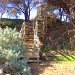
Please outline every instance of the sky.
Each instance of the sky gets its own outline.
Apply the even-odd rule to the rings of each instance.
[[[31,12],[30,12],[30,19],[34,19],[36,17],[37,14],[37,8],[41,4],[37,5],[37,7],[33,7],[32,3],[30,4],[32,9],[31,9]],[[7,13],[5,13],[2,15],[2,18],[11,18],[11,19],[15,19],[15,16],[12,17],[12,16],[9,16]],[[18,19],[26,19],[24,18],[24,14],[22,13],[20,15],[18,15],[19,16]],[[11,3],[10,2],[7,4],[7,7],[13,7],[14,5],[13,3]],[[42,0],[39,0],[39,2]],[[33,7],[33,8],[32,7]]]
[[[34,19],[35,18],[37,14],[37,10],[36,9],[32,9],[30,13],[30,19]],[[69,20],[69,19],[65,13],[63,12],[62,20],[60,21],[64,21],[68,22]],[[10,15],[9,17],[7,13],[4,13],[2,17],[3,18],[7,18],[16,19],[15,16],[11,17]],[[58,19],[60,18],[59,11],[59,9],[55,9],[54,8],[53,13],[56,14]],[[24,19],[24,14],[22,12],[20,15],[18,13],[19,18],[18,16],[18,19]]]
[[[69,18],[68,14],[66,14],[63,10],[62,8],[62,17],[61,21],[64,21],[69,22],[70,20],[70,16]],[[56,14],[58,19],[60,19],[60,14],[59,7],[57,10],[57,8],[53,10],[53,13]]]
[[[33,9],[32,9],[30,13],[30,19],[34,19],[35,18],[37,14],[37,10]],[[9,14],[5,13],[4,13],[2,17],[3,18],[11,18],[8,16],[7,15]],[[24,14],[22,12],[20,16],[19,14],[19,19],[24,19]],[[13,19],[14,18],[15,20],[15,17],[11,17]]]

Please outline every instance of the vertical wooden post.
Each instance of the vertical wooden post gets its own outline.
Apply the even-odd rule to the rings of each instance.
[[[20,32],[22,33],[22,38],[23,36],[22,41],[25,46],[25,22],[23,22]]]
[[[35,23],[34,34],[34,50],[38,51],[37,52],[37,61],[39,64],[39,51],[40,49],[39,44],[41,43],[39,43],[38,30],[38,23],[36,19]]]
[[[3,69],[0,65],[0,75],[3,75]]]

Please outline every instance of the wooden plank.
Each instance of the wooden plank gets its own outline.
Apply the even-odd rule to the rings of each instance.
[[[38,62],[38,63],[42,61],[40,60],[36,60],[38,59],[34,60],[28,60],[28,62]]]
[[[33,49],[31,47],[30,49],[28,48],[29,49],[25,52],[29,51],[33,51]]]
[[[34,40],[26,40],[25,38],[24,42],[27,43],[34,43]]]
[[[34,37],[25,37],[25,39],[34,39]]]
[[[35,41],[32,39],[25,39],[25,41],[29,42],[30,41]]]
[[[28,48],[33,48],[33,45],[24,45]]]
[[[33,28],[25,28],[25,30],[33,30]]]
[[[25,51],[25,56],[28,57],[39,57],[39,51],[27,51],[26,53]]]
[[[34,37],[34,33],[25,33],[25,35],[33,35]]]
[[[35,44],[31,43],[25,43],[25,45],[33,46]]]
[[[33,46],[24,45],[29,49],[33,48]]]
[[[33,26],[25,26],[25,28],[33,29]]]
[[[34,37],[34,35],[25,35],[25,37]]]
[[[37,54],[33,54],[29,53],[31,54],[25,54],[25,57],[30,58],[34,58],[35,56],[35,58],[40,56]]]

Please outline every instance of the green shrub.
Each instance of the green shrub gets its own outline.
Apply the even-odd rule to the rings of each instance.
[[[50,48],[50,49],[47,47],[43,46],[41,49],[41,53],[48,53],[52,51],[55,51],[57,49],[55,48]]]
[[[19,19],[1,19],[0,22],[0,27],[4,27],[7,26],[13,29],[14,28],[22,24],[23,22],[23,20]]]
[[[63,49],[69,49],[67,50],[71,49],[70,44],[70,39],[66,39],[68,40],[64,40],[61,45],[61,49],[65,50]]]
[[[27,64],[27,58],[24,57],[24,53],[26,49],[25,48],[22,43],[22,38],[21,33],[16,31],[16,29],[13,29],[13,30],[10,28],[6,27],[6,29],[2,30],[4,29],[0,28],[0,65],[1,63],[3,68],[6,73],[9,73],[13,75],[31,75],[30,68]]]
[[[47,53],[51,51],[46,47],[43,46],[41,49],[42,54],[43,53]]]

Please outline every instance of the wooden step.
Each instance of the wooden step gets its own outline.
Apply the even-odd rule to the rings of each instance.
[[[31,33],[26,33],[25,36],[28,37],[33,37],[35,35]]]
[[[30,30],[26,31],[24,32],[26,33],[34,33],[34,31]]]
[[[40,23],[39,22],[38,27],[42,27],[43,25],[44,24]]]
[[[39,54],[25,54],[25,57],[30,58],[38,57],[39,59]]]
[[[31,57],[39,57],[39,52],[37,51],[38,52],[31,51],[27,51],[29,52],[25,52],[25,56],[30,58]]]
[[[34,37],[34,35],[25,35],[25,37]]]
[[[28,45],[33,45],[34,44],[33,40],[32,42],[28,41],[26,42],[25,40],[25,44]]]
[[[28,23],[24,26],[33,26],[33,24],[32,23]]]
[[[25,30],[25,34],[27,32],[35,32],[32,30],[27,30],[29,29]]]
[[[25,26],[25,29],[33,29],[33,26]]]
[[[28,34],[26,37],[25,35],[25,39],[29,38],[30,39],[34,39],[34,37],[30,37]]]
[[[29,47],[33,47],[33,44],[24,44]]]
[[[25,42],[26,45],[35,45],[32,43],[27,43]]]
[[[34,37],[30,37],[26,36],[25,39],[34,39]]]
[[[38,28],[43,28],[43,25],[39,25]]]
[[[38,36],[43,36],[43,34],[42,33],[38,33]]]
[[[42,30],[38,30],[38,34],[40,32],[41,33],[44,31]]]
[[[29,42],[26,42],[25,45],[30,45],[31,46],[35,43],[29,44]]]
[[[25,44],[26,47],[29,48],[33,48],[33,45],[29,45]]]
[[[25,45],[28,51],[28,49],[33,49],[33,46],[30,46],[26,45],[28,46]]]
[[[33,28],[25,28],[25,30],[32,30],[33,32]]]
[[[25,37],[26,40],[34,40],[34,37]]]
[[[43,33],[43,30],[39,30],[38,33]]]
[[[32,63],[33,62],[37,62],[38,63],[42,61],[37,59],[35,60],[30,60],[30,59],[27,61]]]
[[[40,51],[28,49],[28,50],[24,52],[26,53],[34,53],[32,54],[37,53]]]
[[[35,41],[32,39],[25,39],[25,41]]]
[[[33,51],[33,49],[32,48],[28,48],[27,51]]]
[[[43,27],[38,27],[38,30],[42,30],[41,29],[43,30]]]
[[[34,37],[25,37],[25,40],[32,40],[30,39],[34,40]]]
[[[34,33],[34,31],[30,30],[26,30],[25,33]]]
[[[25,40],[25,43],[34,43],[34,41],[31,41]]]
[[[25,33],[25,35],[34,35],[34,33],[27,33],[29,32]]]

